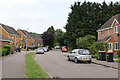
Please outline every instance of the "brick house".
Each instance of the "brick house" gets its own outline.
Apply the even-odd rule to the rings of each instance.
[[[34,44],[34,39],[31,37],[29,32],[25,30],[18,29],[17,32],[21,35],[22,47],[23,48],[27,47],[26,46],[26,36],[27,38],[27,46],[33,46],[34,45],[33,42]]]
[[[108,42],[109,46],[109,50],[107,51],[112,52],[113,52],[115,56],[116,54],[117,56],[118,50],[119,48],[120,50],[120,44],[119,46],[120,40],[120,14],[118,14],[116,15],[111,18],[106,22],[97,30],[98,34],[98,42],[103,41],[104,42]]]
[[[43,46],[43,42],[42,35],[40,34],[34,33],[30,33],[31,37],[35,40],[34,45],[35,46]]]
[[[7,25],[1,24],[0,22],[0,27],[1,33],[0,34],[5,37],[12,40],[12,42],[10,42],[10,45],[17,47],[21,46],[20,45],[20,35],[19,34],[14,28]]]
[[[14,41],[10,39],[1,35],[0,36],[0,48],[3,48],[4,45],[9,45],[11,44],[9,43]]]

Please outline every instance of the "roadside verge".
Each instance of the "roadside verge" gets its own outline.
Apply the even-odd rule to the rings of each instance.
[[[50,78],[48,74],[46,74],[48,73],[44,71],[34,59],[34,57],[32,57],[36,54],[32,52],[28,54],[25,56],[25,64],[26,62],[25,67],[25,77],[28,78]]]

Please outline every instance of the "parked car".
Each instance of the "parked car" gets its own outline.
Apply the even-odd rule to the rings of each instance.
[[[49,51],[48,47],[43,47],[44,51],[45,52]]]
[[[75,49],[67,55],[68,61],[72,60],[76,63],[79,61],[84,61],[90,63],[91,63],[92,59],[92,58],[89,51],[86,49]]]
[[[38,48],[36,54],[44,54],[44,50],[43,47],[39,47],[41,48]]]
[[[56,45],[58,46],[53,47],[56,49],[60,49],[60,46]]]
[[[65,47],[67,46],[63,46],[61,50],[63,51],[61,52],[67,52],[69,50]]]

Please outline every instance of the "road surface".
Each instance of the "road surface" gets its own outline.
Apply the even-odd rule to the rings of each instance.
[[[65,55],[66,54],[68,53],[63,53],[59,50],[58,49],[54,49],[48,52],[45,52],[45,54],[37,54],[36,53],[35,58],[39,65],[44,69],[54,78],[118,78],[118,70],[116,69],[111,68],[102,66],[100,65],[95,64],[91,63],[81,63],[75,64],[75,63],[71,61],[67,61],[67,59]]]

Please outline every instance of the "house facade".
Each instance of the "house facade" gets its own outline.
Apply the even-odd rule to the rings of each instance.
[[[27,46],[33,46],[34,45],[34,41],[36,41],[31,37],[29,32],[25,30],[18,29],[17,32],[21,35],[21,39],[22,43],[21,44],[22,48],[25,48],[26,46],[26,38],[27,40]]]
[[[43,46],[43,42],[42,35],[40,34],[34,33],[30,33],[31,37],[35,40],[34,42],[34,46]]]
[[[103,41],[104,42],[108,42],[109,46],[109,50],[107,51],[112,52],[115,54],[113,55],[117,55],[118,51],[120,48],[120,14],[118,14],[116,15],[111,18],[106,22],[97,30],[98,34],[98,42]]]
[[[12,27],[2,24],[0,24],[0,28],[1,32],[0,35],[1,35],[7,38],[12,40],[11,42],[10,40],[10,45],[17,47],[21,46],[20,45],[20,36],[18,32],[17,34],[17,31]]]
[[[10,42],[14,42],[12,40],[1,35],[0,36],[0,48],[3,48],[4,45],[10,45]]]

